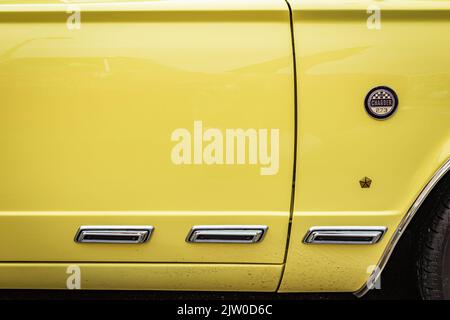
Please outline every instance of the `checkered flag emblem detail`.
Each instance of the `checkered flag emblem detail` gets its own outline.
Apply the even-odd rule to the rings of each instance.
[[[391,89],[387,87],[381,86],[383,87],[377,87],[370,90],[366,97],[365,102],[365,107],[367,112],[373,117],[379,119],[384,119],[388,117],[394,113],[397,107],[398,103],[398,99],[396,93]]]
[[[389,99],[392,97],[389,94],[384,91],[380,91],[382,92],[378,92],[372,97],[375,99]]]

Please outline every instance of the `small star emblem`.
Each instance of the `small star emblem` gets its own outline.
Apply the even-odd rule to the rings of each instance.
[[[361,188],[370,188],[372,181],[370,178],[366,177],[363,178],[359,181]]]

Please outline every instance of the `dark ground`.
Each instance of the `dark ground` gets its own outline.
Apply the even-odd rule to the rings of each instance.
[[[357,298],[350,293],[302,294],[284,294],[262,293],[236,293],[184,292],[167,292],[145,291],[85,291],[53,290],[0,290],[0,300],[100,300],[356,300]],[[401,295],[384,294],[383,292],[368,293],[362,300],[395,300],[399,299],[404,300],[419,299],[419,296],[409,292],[405,292]]]

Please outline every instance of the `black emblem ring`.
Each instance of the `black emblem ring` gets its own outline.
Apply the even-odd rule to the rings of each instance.
[[[377,119],[385,119],[393,115],[397,109],[398,105],[398,99],[397,95],[394,90],[388,87],[384,86],[379,86],[370,90],[365,99],[365,108],[369,115]]]

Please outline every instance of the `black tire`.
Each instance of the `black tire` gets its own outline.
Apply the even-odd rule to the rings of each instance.
[[[429,216],[424,222],[419,233],[416,269],[419,289],[423,299],[432,300],[450,300],[450,203],[450,184],[447,176],[444,183],[437,194],[432,198],[432,204],[429,208]]]

